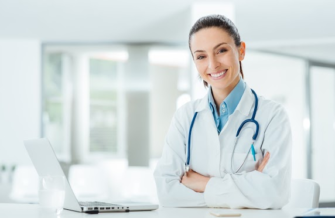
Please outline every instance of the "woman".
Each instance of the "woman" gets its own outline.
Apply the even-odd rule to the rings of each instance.
[[[288,117],[282,106],[272,101],[259,96],[244,82],[241,62],[245,56],[245,43],[240,40],[238,30],[230,20],[220,15],[212,15],[198,19],[190,31],[189,38],[189,47],[198,72],[203,81],[205,86],[209,86],[208,93],[204,98],[186,104],[176,111],[167,135],[163,152],[154,174],[157,186],[159,200],[162,206],[173,207],[195,207],[199,206],[241,208],[280,208],[288,202],[290,191],[291,169],[291,132]]]

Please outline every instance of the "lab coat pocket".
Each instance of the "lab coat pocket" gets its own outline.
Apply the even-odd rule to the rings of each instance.
[[[258,162],[261,158],[262,160],[262,156],[260,151],[257,151],[255,157],[256,160],[254,160],[254,156],[252,155],[251,150],[249,154],[248,153],[248,158],[247,159],[251,161],[255,161]]]

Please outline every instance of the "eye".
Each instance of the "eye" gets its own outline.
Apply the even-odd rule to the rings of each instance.
[[[200,55],[195,58],[198,60],[200,60],[206,57],[204,55]]]
[[[220,48],[222,49],[219,49],[218,53],[223,53],[227,51],[228,50],[224,48]]]

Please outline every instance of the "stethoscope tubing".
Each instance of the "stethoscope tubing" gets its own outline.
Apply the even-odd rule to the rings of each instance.
[[[258,109],[258,99],[257,95],[253,89],[251,89],[252,92],[255,98],[255,104],[253,113],[251,119],[248,119],[242,122],[237,131],[233,151],[231,157],[231,172],[234,174],[238,173],[239,171],[245,163],[250,152],[253,148],[253,154],[255,159],[255,156],[254,149],[252,146],[254,146],[254,142],[257,138],[259,131],[259,124],[255,119],[256,113]],[[256,129],[255,133],[252,138],[253,142],[251,146],[249,149],[247,154],[243,162],[238,169],[234,172],[233,167],[233,159],[235,151],[238,138],[241,131],[245,124],[250,122],[254,123],[256,127]],[[188,172],[189,170],[190,158],[191,138],[193,126],[198,113],[196,111],[192,119],[189,132],[188,140],[187,155],[187,159],[185,165],[185,171]]]
[[[195,113],[191,122],[189,134],[188,140],[188,144],[187,153],[188,153],[187,158],[186,167],[187,167],[186,171],[188,172],[189,168],[188,168],[190,161],[190,152],[191,138],[191,134],[195,120],[197,116],[198,112],[195,112]]]

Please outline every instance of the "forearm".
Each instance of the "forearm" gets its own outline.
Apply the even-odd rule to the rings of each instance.
[[[202,175],[192,170],[188,171],[190,172],[185,173],[183,177],[182,178],[181,183],[188,188],[191,189],[196,192],[203,193],[210,178]]]
[[[203,207],[207,206],[205,202],[203,193],[198,193],[192,190],[181,184],[179,180],[172,179],[168,177],[155,174],[155,178],[157,186],[157,192],[159,199],[161,205],[165,207]]]

